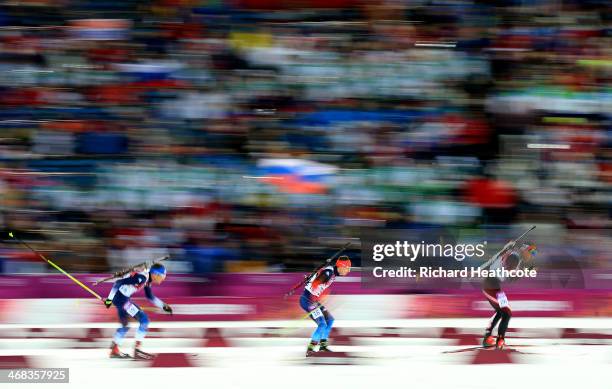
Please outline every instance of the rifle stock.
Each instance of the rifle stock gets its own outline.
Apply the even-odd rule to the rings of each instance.
[[[155,263],[163,261],[169,259],[168,254],[166,256],[153,260],[140,263],[129,268],[124,269],[116,272],[112,275],[103,279],[94,282],[93,285],[97,285],[100,283],[108,281],[117,278],[121,277],[141,267],[147,268],[151,266]]]
[[[348,248],[352,243],[349,241],[330,257],[322,264],[309,273],[305,275],[303,279],[292,287],[283,297],[286,298],[292,296],[296,290],[306,283],[308,279],[322,268],[326,266],[334,260],[338,256]]]

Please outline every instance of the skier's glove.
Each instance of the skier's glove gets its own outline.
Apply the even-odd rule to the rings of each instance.
[[[104,302],[105,305],[107,309],[111,307],[112,303],[112,300],[107,298]]]
[[[166,313],[167,312],[171,314],[173,313],[171,306],[167,304],[165,304],[163,305],[163,309]]]

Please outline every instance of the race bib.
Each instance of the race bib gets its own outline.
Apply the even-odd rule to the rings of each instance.
[[[124,310],[132,317],[133,317],[139,312],[139,308],[135,305],[128,301],[123,306]]]
[[[498,301],[498,303],[501,308],[508,307],[509,307],[509,303],[507,298],[504,292],[498,292],[496,295],[496,297]]]
[[[322,312],[320,308],[318,308],[310,312],[311,315],[313,319],[316,319],[322,316],[323,316]]]

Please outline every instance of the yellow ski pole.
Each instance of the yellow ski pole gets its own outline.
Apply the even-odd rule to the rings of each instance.
[[[65,271],[53,262],[45,257],[44,255],[38,252],[30,246],[25,242],[14,236],[13,232],[9,232],[9,236],[36,254],[42,259],[48,263],[56,269],[65,275],[77,284],[94,296],[99,300],[102,300],[102,297],[81,282],[77,279]]]

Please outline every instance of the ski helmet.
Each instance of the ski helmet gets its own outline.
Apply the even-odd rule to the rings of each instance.
[[[166,270],[165,266],[159,263],[154,263],[156,264],[152,265],[149,271],[149,272],[151,275],[155,275],[166,276]]]
[[[351,262],[348,256],[344,255],[343,255],[339,257],[336,262],[336,267],[339,268],[350,268],[351,266]]]

